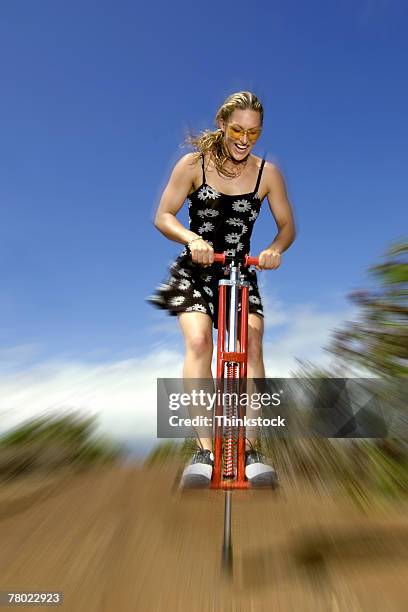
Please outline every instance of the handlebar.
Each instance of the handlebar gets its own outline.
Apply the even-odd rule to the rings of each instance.
[[[238,260],[236,257],[226,256],[225,253],[214,253],[214,262],[224,264],[230,262]],[[240,260],[246,268],[252,265],[259,266],[259,258],[250,256],[246,255]]]

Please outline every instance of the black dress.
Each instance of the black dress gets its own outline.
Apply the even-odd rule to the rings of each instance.
[[[189,212],[189,229],[201,237],[213,247],[214,252],[225,253],[229,255],[250,253],[250,240],[254,224],[262,204],[258,194],[258,190],[265,161],[263,158],[254,191],[248,194],[230,195],[219,192],[206,183],[204,167],[204,158],[202,155],[203,184],[187,197]],[[193,263],[187,246],[170,266],[170,275],[147,300],[158,307],[167,310],[171,316],[183,312],[202,312],[210,315],[216,329],[218,318],[218,281],[226,276],[225,266],[215,263],[206,267]],[[249,291],[249,311],[263,316],[263,307],[258,288],[256,270],[243,268],[242,272],[250,284]]]

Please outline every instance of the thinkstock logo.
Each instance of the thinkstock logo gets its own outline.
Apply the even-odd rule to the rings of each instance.
[[[158,437],[211,437],[215,428],[219,429],[244,427],[253,430],[258,427],[282,429],[286,427],[286,417],[280,413],[283,400],[282,390],[263,385],[260,389],[252,381],[241,381],[237,380],[217,381],[210,379],[158,379]]]
[[[238,427],[242,426],[247,427],[285,427],[285,418],[283,418],[279,415],[278,417],[269,419],[260,417],[252,418],[245,415],[242,417],[229,417],[225,415],[215,415],[212,417],[207,417],[200,415],[191,418],[181,417],[172,414],[169,419],[169,423],[171,427],[211,427],[215,424],[227,427]]]
[[[214,425],[226,427],[285,427],[285,419],[279,415],[275,418],[264,418],[260,416],[248,416],[245,412],[257,411],[266,406],[281,406],[280,392],[268,393],[229,392],[218,390],[214,392],[207,392],[202,389],[194,389],[189,392],[177,393],[170,393],[168,408],[172,411],[178,411],[182,408],[186,408],[190,416],[175,414],[169,416],[169,425],[174,428],[187,427],[213,427]],[[205,414],[192,414],[192,412],[210,412],[212,416]],[[217,407],[223,409],[217,414]],[[227,414],[223,413],[227,408]]]

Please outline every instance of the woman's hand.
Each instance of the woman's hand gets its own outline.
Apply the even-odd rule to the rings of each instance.
[[[262,251],[259,255],[259,264],[257,267],[258,270],[267,269],[276,269],[280,266],[281,260],[281,255],[280,251],[276,248],[269,248]]]
[[[212,264],[214,261],[214,251],[210,244],[200,237],[198,237],[191,240],[188,244],[191,253],[192,261],[205,267]]]

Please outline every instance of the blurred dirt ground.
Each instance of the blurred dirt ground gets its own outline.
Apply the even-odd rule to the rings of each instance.
[[[0,591],[27,590],[64,591],[64,603],[57,608],[77,612],[218,611],[222,612],[294,610],[304,612],[334,611],[405,612],[408,608],[408,505],[363,513],[346,499],[335,499],[320,492],[290,488],[283,483],[278,491],[234,492],[232,501],[234,562],[232,581],[224,580],[220,571],[224,502],[224,493],[211,491],[182,493],[176,488],[177,466],[143,468],[129,465],[103,469],[99,471],[38,480],[31,478],[0,486]],[[39,606],[20,606],[25,609],[40,610]]]

